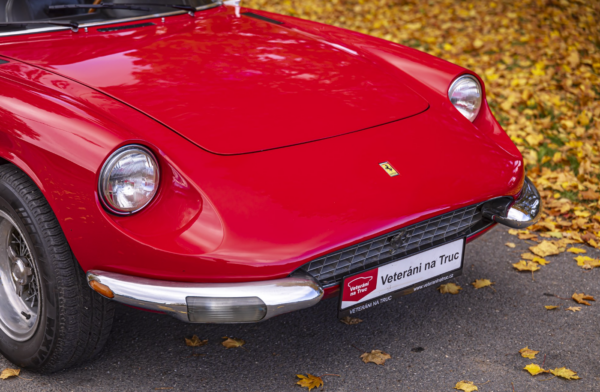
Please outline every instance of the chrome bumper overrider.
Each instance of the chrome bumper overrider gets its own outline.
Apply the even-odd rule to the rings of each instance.
[[[542,204],[539,193],[528,177],[525,177],[524,184],[518,199],[512,203],[507,203],[502,199],[492,201],[483,206],[482,214],[487,218],[512,228],[525,228],[535,223],[540,219]]]
[[[92,288],[106,297],[128,305],[166,313],[186,322],[207,322],[230,323],[263,321],[277,315],[313,306],[320,301],[323,295],[323,288],[309,275],[297,275],[280,279],[253,282],[235,283],[189,283],[155,280],[96,270],[92,270],[87,273],[88,282]],[[98,283],[109,291],[98,290]]]

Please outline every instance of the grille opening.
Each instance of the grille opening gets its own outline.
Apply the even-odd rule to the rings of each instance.
[[[299,269],[311,275],[325,288],[339,284],[344,276],[355,273],[398,260],[415,253],[464,237],[471,235],[490,226],[494,223],[483,216],[481,210],[484,203],[480,203],[440,215],[386,234],[337,251],[321,257],[304,265]]]

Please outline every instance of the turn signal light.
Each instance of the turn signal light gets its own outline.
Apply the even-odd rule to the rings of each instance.
[[[227,298],[203,297],[187,297],[188,318],[190,322],[207,323],[237,323],[254,322],[259,321],[265,317],[267,310],[266,304],[259,297],[231,297]]]
[[[110,298],[110,299],[114,298],[114,294],[110,288],[108,286],[101,283],[95,280],[90,280],[89,283],[92,289],[105,297]]]

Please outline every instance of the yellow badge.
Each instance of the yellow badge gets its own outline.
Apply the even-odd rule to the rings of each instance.
[[[399,175],[399,173],[393,168],[389,162],[384,162],[379,164],[385,171],[389,176],[393,177]]]

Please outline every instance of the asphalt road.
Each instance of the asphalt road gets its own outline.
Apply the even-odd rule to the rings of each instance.
[[[535,274],[535,282],[529,273],[515,271],[511,265],[530,244],[508,234],[505,228],[498,228],[467,246],[464,275],[453,280],[465,289],[458,295],[440,294],[433,287],[361,313],[362,323],[348,326],[336,319],[336,300],[327,300],[312,308],[278,317],[260,324],[242,325],[197,325],[181,323],[167,316],[149,313],[119,306],[112,334],[104,351],[94,362],[50,376],[43,376],[23,370],[19,378],[0,381],[1,391],[80,391],[177,390],[188,391],[301,391],[295,375],[302,373],[340,375],[323,377],[325,391],[450,391],[459,380],[474,381],[481,391],[579,391],[600,391],[600,269],[585,271],[576,265],[571,253],[550,257],[551,263]],[[522,368],[532,362],[551,369],[564,366],[579,373],[581,380],[569,381],[545,375],[531,376]],[[381,349],[393,357],[383,366],[363,363],[359,357],[362,351]],[[584,292],[595,296],[599,301],[588,306],[543,295],[549,293],[568,298],[575,292]],[[226,349],[220,344],[224,335],[247,340],[244,348]],[[184,338],[194,334],[209,341],[206,346],[195,348],[185,347]],[[494,288],[475,289],[469,284],[480,277],[495,281]],[[540,352],[534,360],[523,358],[517,352],[526,346]],[[561,310],[547,311],[543,305],[561,305]],[[570,306],[581,306],[582,310],[575,313],[563,310]],[[587,247],[589,256],[600,257],[599,251]],[[0,368],[13,366],[0,356]],[[509,240],[518,246],[512,250],[503,244]]]

